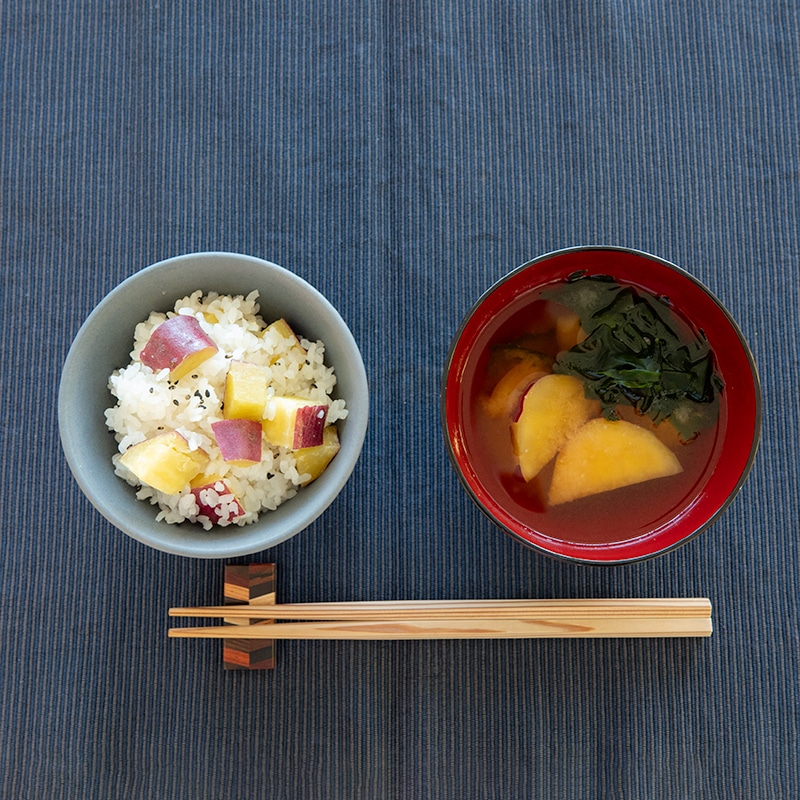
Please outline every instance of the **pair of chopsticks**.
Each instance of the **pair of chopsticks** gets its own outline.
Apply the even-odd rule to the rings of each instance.
[[[173,638],[340,640],[502,639],[517,638],[617,638],[650,637],[708,637],[712,633],[711,604],[707,598],[663,598],[659,599],[459,600],[384,601],[246,605],[170,608],[169,617],[221,618],[232,623],[220,626],[185,627],[171,628],[167,634]],[[270,624],[278,619],[293,621]]]

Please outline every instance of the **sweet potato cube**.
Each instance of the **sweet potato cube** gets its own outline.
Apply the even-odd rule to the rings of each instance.
[[[248,419],[225,419],[210,423],[223,459],[235,466],[250,466],[260,462],[262,458],[262,427],[259,421]]]
[[[232,360],[227,373],[223,401],[223,418],[228,419],[248,419],[260,422],[262,418],[267,399],[268,383],[268,377],[265,368],[253,363],[237,360]]]
[[[191,450],[188,442],[178,431],[170,431],[154,436],[127,449],[120,459],[120,463],[128,469],[142,483],[166,494],[177,494],[197,475],[205,468],[209,461],[208,454],[201,449]]]
[[[525,394],[519,418],[512,425],[512,437],[522,476],[527,481],[532,480],[553,458],[570,436],[590,418],[599,412],[599,402],[585,398],[583,383],[575,376],[551,374],[538,379]]]
[[[296,467],[299,474],[311,476],[302,482],[304,486],[317,479],[323,472],[340,449],[340,442],[336,425],[329,425],[324,428],[322,444],[314,447],[301,448],[295,451]]]
[[[281,343],[278,347],[278,352],[274,354],[270,361],[273,365],[289,352],[296,354],[298,358],[304,357],[306,351],[302,344],[300,339],[286,320],[282,318],[279,318],[266,327],[261,336],[269,336],[275,333]]]
[[[276,331],[282,338],[292,340],[293,344],[301,346],[300,341],[294,331],[286,320],[282,318],[279,318],[266,327],[264,332],[265,334],[270,331]]]
[[[195,370],[198,366],[217,352],[218,348],[211,338],[205,333],[195,316],[179,315],[169,318],[154,329],[148,341],[140,352],[141,362],[155,371],[159,371],[166,368],[170,370],[170,379],[176,381]]]
[[[320,446],[323,442],[323,432],[327,415],[328,405],[297,397],[273,397],[269,402],[271,418],[263,420],[262,426],[267,439],[273,444],[295,450],[302,448]]]
[[[588,421],[565,444],[557,456],[549,492],[549,502],[553,505],[650,480],[680,473],[682,468],[677,456],[650,431],[633,423],[596,418]]]
[[[191,482],[191,490],[199,508],[198,516],[207,518],[211,524],[227,525],[245,514],[245,511],[225,480],[218,476],[200,476]]]

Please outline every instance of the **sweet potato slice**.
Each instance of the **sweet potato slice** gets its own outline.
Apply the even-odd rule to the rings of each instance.
[[[519,413],[519,404],[523,396],[532,383],[550,372],[538,368],[527,361],[521,361],[511,368],[498,382],[489,396],[482,398],[482,407],[486,414],[492,417],[516,419]]]
[[[650,480],[680,473],[682,468],[677,456],[650,431],[633,423],[597,418],[588,421],[568,439],[556,458],[549,494],[549,503],[553,505]]]
[[[527,481],[532,480],[555,455],[573,433],[589,419],[599,412],[599,402],[585,398],[583,383],[575,376],[551,374],[540,378],[528,390],[524,397],[519,419],[511,425],[513,443],[523,478]]]

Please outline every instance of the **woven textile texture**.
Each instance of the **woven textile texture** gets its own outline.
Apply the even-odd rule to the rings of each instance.
[[[780,0],[596,0],[337,2],[18,0],[0,5],[0,459],[0,799],[5,800],[224,800],[663,800],[789,800],[800,788],[800,611],[797,270],[800,253],[800,131],[797,3]],[[710,597],[716,630],[709,639],[280,643],[272,673],[223,671],[220,642],[167,640],[169,606],[220,603],[224,565],[156,552],[112,529],[81,494],[61,453],[56,422],[57,386],[70,341],[94,305],[121,280],[163,257],[203,250],[239,251],[280,263],[314,284],[338,308],[362,348],[371,390],[370,424],[362,456],[343,494],[310,528],[279,546],[236,563],[276,562],[279,602],[477,597]],[[750,479],[726,513],[703,535],[660,559],[618,568],[575,567],[531,552],[502,534],[471,504],[449,465],[439,423],[439,382],[449,343],[467,309],[493,282],[521,263],[549,250],[580,244],[622,244],[677,262],[711,288],[738,321],[758,363],[764,395],[764,436]]]

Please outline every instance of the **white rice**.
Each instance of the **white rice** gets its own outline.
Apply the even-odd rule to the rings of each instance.
[[[266,325],[259,313],[258,292],[234,297],[210,293],[204,296],[200,290],[177,301],[171,313],[153,313],[135,328],[131,363],[110,375],[109,388],[117,403],[105,411],[106,423],[118,442],[118,452],[112,459],[116,474],[137,488],[136,496],[160,507],[156,518],[173,524],[188,520],[212,528],[209,518],[199,515],[199,508],[188,485],[179,495],[168,495],[142,484],[118,460],[129,447],[167,430],[176,430],[186,438],[192,449],[202,448],[211,458],[203,474],[223,477],[246,513],[231,522],[242,526],[255,521],[263,510],[273,510],[296,494],[306,476],[298,474],[292,451],[273,445],[262,437],[262,462],[248,467],[233,466],[223,460],[210,425],[223,418],[221,408],[229,362],[235,358],[267,367],[271,394],[300,397],[329,405],[326,424],[332,424],[348,415],[344,400],[330,397],[336,383],[334,369],[324,364],[324,343],[299,338],[305,353],[274,331],[260,336]],[[141,363],[139,355],[154,329],[171,315],[193,315],[220,350],[175,384],[170,382],[168,369],[156,372]],[[220,525],[231,524],[221,519]]]

